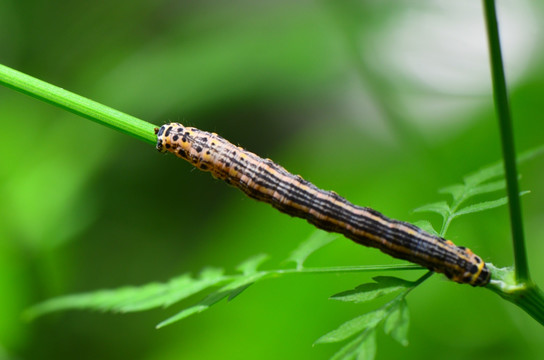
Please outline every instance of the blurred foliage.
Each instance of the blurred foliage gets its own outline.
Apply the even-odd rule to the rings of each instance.
[[[474,56],[472,49],[485,49],[482,9],[467,0],[457,2],[357,1],[203,1],[151,0],[75,2],[71,1],[0,0],[0,62],[6,65],[154,123],[179,121],[214,131],[256,153],[271,158],[323,188],[332,189],[357,204],[374,207],[389,216],[409,221],[421,219],[410,210],[439,199],[435,190],[456,182],[462,175],[500,158],[500,149],[488,82],[478,82],[488,59]],[[21,322],[21,311],[32,304],[57,295],[160,281],[213,264],[231,268],[252,254],[266,252],[277,262],[314,230],[305,222],[291,218],[253,200],[170,156],[160,156],[152,147],[7,89],[0,88],[0,111],[3,129],[0,133],[0,294],[0,358],[157,359],[199,358],[327,358],[337,350],[331,346],[310,347],[318,337],[347,320],[377,307],[328,301],[330,295],[368,281],[367,275],[307,275],[256,284],[237,300],[158,331],[153,328],[162,315],[152,312],[122,316],[75,312],[51,316],[29,323]],[[488,291],[457,285],[435,276],[410,295],[410,346],[405,348],[378,332],[377,358],[541,358],[543,329],[523,312]],[[541,30],[536,26],[544,16],[542,4],[533,0],[499,5],[502,34],[517,34],[516,49],[505,49],[518,151],[543,144],[544,123],[540,121],[544,88]],[[506,207],[459,219],[450,229],[451,239],[501,267],[512,263]],[[531,268],[535,282],[543,286],[543,219],[542,159],[521,166],[521,188],[532,192],[522,198]],[[390,264],[396,260],[347,241],[337,241],[308,261],[313,264]],[[474,27],[457,26],[440,38],[449,25],[463,23],[468,17],[479,20]],[[428,44],[446,44],[451,52],[443,52]],[[420,43],[401,42],[398,33]],[[448,23],[422,21],[449,18]],[[430,218],[437,228],[439,218]]]

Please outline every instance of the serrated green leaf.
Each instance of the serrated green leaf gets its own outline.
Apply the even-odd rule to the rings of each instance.
[[[496,163],[485,167],[479,170],[474,173],[468,175],[464,178],[465,184],[474,186],[481,184],[496,177],[504,175],[504,171],[502,162],[498,162]],[[519,164],[531,159],[544,153],[544,146],[541,146],[534,149],[529,150],[517,156],[516,162]]]
[[[190,307],[186,308],[174,315],[159,323],[156,327],[158,329],[174,323],[194,314],[202,312],[206,310],[210,307],[229,295],[231,291],[219,290],[210,294],[204,299],[200,302]]]
[[[503,197],[495,200],[482,202],[475,204],[467,206],[459,210],[452,214],[452,218],[458,217],[462,215],[479,212],[490,209],[499,207],[508,203],[508,197]],[[520,192],[520,197],[530,192],[529,191]]]
[[[466,185],[473,187],[477,185],[481,184],[487,181],[500,176],[503,175],[504,171],[503,167],[502,162],[499,162],[482,168],[473,173],[466,176],[463,179]]]
[[[493,192],[504,189],[506,186],[505,180],[500,180],[482,185],[476,183],[460,184],[456,184],[439,190],[440,193],[448,193],[452,195],[453,199],[453,203],[460,203],[474,196]]]
[[[357,355],[357,351],[359,347],[366,338],[369,335],[370,331],[366,331],[345,345],[332,356],[329,360],[354,360]]]
[[[410,287],[413,283],[394,277],[389,277],[383,276],[381,277],[374,277],[375,283],[367,283],[357,286],[355,289],[342,292],[331,296],[331,299],[342,301],[358,303],[367,302],[388,294]]]
[[[404,346],[408,346],[409,313],[406,301],[404,297],[393,310],[390,314],[385,320],[384,325],[384,332],[389,335],[397,341]]]
[[[495,208],[507,204],[508,200],[507,197],[503,197],[496,200],[482,202],[475,204],[467,206],[459,210],[452,214],[452,218],[458,217],[462,215],[479,212],[489,209]]]
[[[175,315],[163,321],[156,326],[157,329],[166,326],[183,319],[191,315],[202,312],[229,295],[232,291],[232,289],[226,289],[232,284],[228,284],[220,289],[211,293],[198,303],[192,306],[181,311]]]
[[[469,189],[468,188],[467,194],[467,198],[472,196],[484,194],[493,192],[504,189],[506,188],[506,184],[505,180],[498,180],[498,181],[476,186]]]
[[[415,225],[425,231],[433,235],[439,236],[438,232],[434,229],[433,225],[427,220],[421,220],[414,222],[414,226]]]
[[[198,304],[191,307],[187,308],[173,316],[161,322],[157,325],[156,324],[156,329],[159,329],[166,326],[170,325],[175,322],[179,321],[189,316],[194,314],[199,313],[208,309],[210,305]]]
[[[233,280],[233,281],[207,296],[200,302],[190,307],[185,309],[161,322],[156,327],[157,329],[172,324],[189,316],[206,310],[226,297],[232,299],[238,295],[256,281],[267,275],[264,272],[248,275],[241,275]]]
[[[443,193],[452,195],[453,201],[455,202],[462,197],[466,190],[466,186],[463,184],[453,184],[455,185],[448,186],[441,189],[439,189],[439,193]]]
[[[225,280],[222,269],[208,269],[200,274],[199,278],[195,279],[188,274],[181,275],[165,283],[152,283],[136,287],[124,287],[117,289],[95,291],[86,293],[63,296],[47,300],[28,309],[24,316],[30,319],[52,312],[73,309],[84,309],[117,312],[131,312],[147,310],[152,308],[168,306]]]
[[[414,212],[432,212],[437,213],[443,217],[443,218],[447,218],[451,213],[451,210],[448,204],[444,201],[440,202],[438,202],[425,205],[422,206],[415,209]]]
[[[369,329],[375,327],[379,322],[383,320],[387,313],[384,309],[380,309],[367,313],[352,319],[344,323],[334,330],[324,335],[317,340],[314,344],[339,342],[344,340],[365,329]]]
[[[219,291],[232,291],[239,288],[239,287],[254,283],[255,282],[266,276],[268,274],[265,272],[258,272],[253,274],[247,275],[239,275],[239,276],[235,278],[235,280],[229,283],[222,287]]]
[[[206,280],[210,280],[215,279],[219,277],[222,277],[224,273],[224,269],[222,268],[210,267],[206,267],[201,270],[201,271],[198,276],[198,279],[203,281]]]
[[[230,301],[232,300],[248,288],[254,283],[253,282],[240,286],[237,288],[231,291],[229,295],[227,300]]]
[[[260,254],[253,256],[239,264],[236,268],[236,270],[241,272],[245,275],[251,275],[257,272],[258,267],[270,257],[266,254]]]
[[[370,331],[368,335],[357,349],[357,360],[372,360],[375,358],[376,350],[376,330]]]
[[[222,269],[212,268],[205,268],[196,280],[192,279],[188,281],[181,279],[174,279],[168,282],[168,287],[152,296],[146,297],[139,299],[135,297],[131,299],[128,303],[123,305],[120,311],[127,312],[143,311],[158,307],[168,307],[205,289],[216,285],[225,279]]]
[[[350,342],[344,346],[331,357],[331,360],[357,360],[361,359],[370,360],[374,359],[376,351],[376,342],[375,338],[376,334],[376,329],[372,328],[365,331],[360,335]]]
[[[534,158],[543,154],[544,154],[544,146],[540,146],[533,149],[524,152],[518,156],[517,157],[517,161],[518,163],[522,163],[528,160],[530,160]]]
[[[298,270],[303,268],[303,264],[310,255],[317,250],[324,246],[328,244],[339,236],[334,234],[328,233],[320,230],[315,232],[310,237],[310,238],[300,244],[296,249],[292,251],[289,257],[285,262],[295,262]]]
[[[405,280],[397,277],[389,276],[376,276],[371,279],[384,286],[402,286],[409,287],[415,284],[411,281]]]

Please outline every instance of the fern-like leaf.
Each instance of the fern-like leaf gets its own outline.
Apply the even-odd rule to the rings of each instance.
[[[446,219],[452,212],[451,208],[450,207],[445,201],[441,201],[441,202],[432,203],[430,204],[424,205],[413,210],[415,212],[430,212],[439,214],[443,219]]]
[[[377,282],[373,283],[367,283],[360,285],[354,289],[342,292],[331,296],[331,299],[349,302],[360,303],[370,301],[382,296],[395,292],[406,289],[413,285],[413,283],[405,280],[394,277],[382,276],[372,278]]]
[[[317,340],[314,344],[339,342],[348,338],[367,329],[372,329],[384,319],[387,314],[386,309],[381,308],[365,314],[364,314],[345,322],[336,329],[324,335]]]
[[[408,345],[409,314],[407,304],[405,298],[402,298],[398,305],[393,309],[391,313],[387,318],[384,323],[384,332],[400,343],[401,345],[406,346]]]
[[[353,340],[344,346],[331,357],[331,360],[353,360],[361,358],[362,359],[367,359],[372,360],[376,352],[375,329],[371,329],[364,332]],[[373,356],[371,357],[361,357],[363,356]]]
[[[239,264],[236,268],[236,270],[242,272],[244,276],[245,275],[252,275],[256,273],[259,266],[269,258],[270,257],[266,254],[261,254],[250,257],[249,259],[248,259]]]
[[[161,322],[155,327],[158,329],[170,325],[183,319],[191,315],[205,311],[223,299],[228,298],[232,299],[246,289],[256,281],[265,276],[268,273],[263,272],[249,275],[241,275],[231,282],[218,290],[211,293],[198,303],[190,307],[183,310]]]
[[[292,251],[288,259],[286,259],[286,262],[296,262],[296,269],[302,269],[304,263],[309,256],[316,251],[336,239],[339,235],[328,233],[320,230],[315,232],[310,238],[299,245],[296,249]]]
[[[429,204],[421,206],[415,209],[414,212],[431,212],[439,214],[443,220],[441,230],[438,234],[443,237],[448,229],[453,219],[463,215],[491,209],[507,204],[507,198],[503,197],[496,199],[483,201],[469,205],[463,205],[468,201],[477,196],[488,194],[504,190],[507,183],[503,180],[494,180],[503,175],[503,168],[501,163],[497,163],[481,169],[464,177],[462,184],[454,184],[443,188],[438,192],[452,195],[452,200],[450,204],[444,201]],[[518,163],[526,161],[544,153],[544,146],[524,153],[518,157]],[[520,197],[528,192],[520,192]]]
[[[426,220],[420,220],[415,222],[414,221],[414,225],[431,234],[438,236],[439,234],[434,228],[430,221]]]
[[[210,293],[199,302],[188,307],[158,324],[157,328],[166,326],[192,315],[206,310],[223,299],[232,300],[256,282],[268,277],[299,273],[332,273],[419,269],[418,266],[395,265],[381,266],[344,266],[313,268],[304,268],[304,263],[310,255],[336,238],[336,235],[318,231],[291,253],[287,260],[296,263],[296,269],[259,270],[259,266],[267,259],[267,255],[257,255],[241,263],[237,268],[240,274],[226,276],[222,269],[210,268],[205,269],[195,278],[188,274],[181,275],[165,283],[153,283],[137,287],[126,287],[65,296],[51,299],[31,307],[25,313],[27,320],[52,312],[71,309],[86,309],[116,312],[131,312],[169,306],[207,289],[221,287]],[[316,343],[340,342],[353,337],[351,341],[345,345],[334,355],[332,359],[373,359],[376,351],[375,333],[379,325],[383,324],[384,331],[401,344],[407,346],[409,317],[405,298],[408,293],[433,274],[429,272],[415,282],[411,282],[393,277],[378,276],[374,278],[375,282],[361,285],[353,289],[333,295],[331,299],[356,303],[366,302],[399,291],[400,293],[390,302],[376,310],[347,321],[334,330],[319,338]],[[478,195],[484,195],[505,189],[504,180],[493,180],[503,174],[502,164],[498,163],[484,168],[465,177],[462,184],[455,184],[442,189],[441,192],[452,195],[452,203],[443,201],[422,206],[414,211],[421,212],[431,212],[439,214],[443,219],[442,229],[438,234],[428,221],[422,221],[418,223],[420,227],[432,233],[443,236],[452,220],[460,216],[494,208],[506,204],[506,197],[463,206],[466,201]],[[522,162],[544,153],[544,146],[519,156],[518,162]],[[494,274],[502,271],[488,264]]]
[[[452,218],[455,218],[464,215],[483,211],[491,209],[502,206],[508,203],[508,197],[503,197],[498,199],[489,201],[485,201],[464,207],[452,214]],[[529,191],[524,191],[519,194],[522,196],[529,193]]]
[[[116,312],[130,312],[141,311],[159,307],[166,307],[212,286],[228,280],[223,274],[223,269],[208,268],[202,271],[198,278],[194,278],[187,274],[174,278],[165,283],[153,283],[137,287],[127,287],[111,290],[103,290],[87,293],[69,295],[51,299],[29,308],[24,315],[29,320],[47,313],[64,310],[75,309],[86,309]]]

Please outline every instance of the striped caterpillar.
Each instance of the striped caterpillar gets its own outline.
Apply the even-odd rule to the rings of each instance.
[[[157,136],[157,149],[161,152],[171,152],[202,170],[211,172],[214,177],[240,189],[250,197],[270,204],[282,212],[305,219],[315,226],[326,231],[340,233],[359,244],[376,248],[394,257],[410,261],[428,268],[433,271],[443,273],[451,280],[476,286],[485,286],[490,281],[490,272],[483,261],[469,249],[457,246],[450,241],[430,234],[411,224],[389,218],[372,209],[352,204],[334,192],[320,189],[300,176],[291,174],[281,166],[268,159],[263,159],[255,154],[234,145],[218,135],[176,123],[170,123],[155,129]]]

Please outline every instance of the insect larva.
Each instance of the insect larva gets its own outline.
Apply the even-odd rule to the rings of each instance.
[[[340,233],[358,243],[367,246],[376,248],[394,257],[407,260],[444,274],[451,280],[476,286],[484,286],[489,282],[490,273],[484,262],[469,249],[457,246],[450,241],[428,233],[411,224],[389,218],[370,208],[354,205],[334,192],[320,189],[300,176],[291,174],[281,166],[268,159],[263,159],[252,153],[232,144],[218,135],[176,123],[169,123],[154,130],[158,136],[157,149],[162,152],[171,152],[202,170],[211,172],[214,177],[221,179],[238,188],[251,197],[270,204],[284,213],[305,219],[317,227],[327,231]]]

